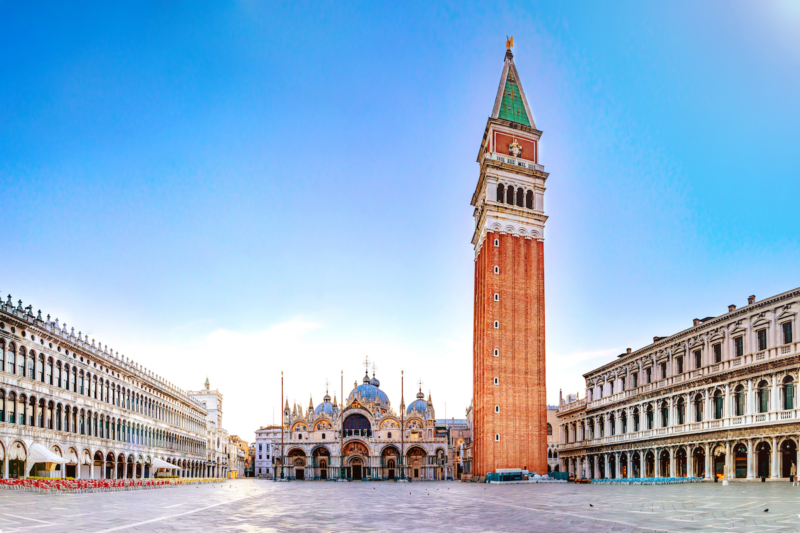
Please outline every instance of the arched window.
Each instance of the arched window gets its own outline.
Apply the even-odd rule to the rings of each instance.
[[[758,401],[759,413],[765,413],[769,411],[769,387],[768,382],[764,380],[759,383],[758,388]]]
[[[652,405],[648,405],[647,410],[647,429],[649,430],[653,429],[654,425],[654,414]]]
[[[514,204],[514,187],[510,186],[507,189],[506,199],[506,203],[512,205]]]
[[[739,417],[745,415],[745,391],[743,386],[739,385],[735,390],[734,394],[734,398],[735,416]]]
[[[525,207],[529,209],[533,209],[533,192],[529,190],[526,194]]]
[[[516,198],[516,204],[519,208],[524,206],[524,191],[521,187],[517,189]]]
[[[685,404],[683,398],[679,398],[677,405],[677,417],[679,426],[685,424]]]
[[[48,358],[46,369],[45,383],[49,385],[53,385],[53,373],[54,363],[52,358]]]
[[[783,400],[784,404],[783,408],[786,410],[790,410],[794,408],[794,388],[793,379],[790,375],[783,379]]]
[[[661,405],[660,412],[661,410],[661,419],[662,427],[668,427],[669,423],[669,411],[667,401],[663,401]]]
[[[36,353],[32,351],[30,353],[29,351],[27,377],[32,380],[36,379],[35,373],[36,359]]]
[[[16,370],[15,366],[16,362],[15,351],[15,345],[10,342],[7,357],[7,367],[9,373],[14,374]]]
[[[20,347],[19,351],[18,362],[18,371],[17,373],[21,376],[25,376],[25,366],[26,352],[24,347]]]
[[[5,363],[5,345],[4,341],[0,340],[0,371],[4,371],[6,370]]]
[[[723,395],[721,391],[717,390],[714,395],[714,402],[715,410],[714,408],[715,419],[719,420],[723,418],[724,412],[724,400]]]
[[[547,434],[548,436],[552,436],[553,432],[552,427],[550,423],[547,423]]]
[[[45,376],[44,369],[45,365],[44,361],[44,357],[41,353],[38,358],[37,365],[37,380],[45,384]]]
[[[505,189],[504,185],[501,183],[497,185],[497,201],[501,203],[504,201],[505,193]]]

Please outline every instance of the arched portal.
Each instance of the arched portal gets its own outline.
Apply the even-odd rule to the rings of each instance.
[[[424,466],[427,454],[421,447],[413,447],[406,453],[408,467],[410,470],[411,475],[414,479],[418,479],[421,477],[426,477],[424,473]]]
[[[757,458],[757,476],[763,478],[770,477],[770,473],[769,468],[771,456],[771,447],[768,442],[762,441],[756,446]]]
[[[687,454],[685,448],[681,447],[676,451],[675,455],[675,459],[676,477],[686,477],[688,474]]]
[[[645,477],[650,478],[655,477],[655,456],[652,451],[648,451],[645,456]]]
[[[295,479],[300,480],[305,480],[305,475],[306,457],[304,451],[298,448],[295,448],[289,451],[287,462],[291,469],[293,469]]]
[[[706,474],[705,469],[705,450],[703,446],[697,446],[694,450],[692,455],[693,465],[693,475],[696,477],[705,477]]]
[[[382,477],[388,480],[395,480],[398,474],[397,469],[398,465],[397,465],[400,454],[396,447],[392,446],[388,446],[381,452],[381,466],[383,470]]]
[[[659,464],[659,477],[671,477],[670,474],[671,461],[669,452],[666,450],[662,450],[659,456],[660,463]]]
[[[791,467],[794,463],[796,467],[797,450],[797,446],[794,440],[789,437],[782,442],[780,447],[781,453],[781,477],[788,478],[791,476]]]
[[[742,479],[747,477],[747,447],[744,443],[740,443],[734,446],[733,455],[734,453],[734,474],[736,479]]]
[[[724,475],[725,471],[726,458],[725,445],[719,444],[714,448],[713,455],[713,472],[716,479],[722,479]]]
[[[327,448],[321,446],[314,449],[312,453],[312,465],[315,471],[313,475],[317,479],[324,480],[328,480],[328,469],[330,462],[330,453]]]

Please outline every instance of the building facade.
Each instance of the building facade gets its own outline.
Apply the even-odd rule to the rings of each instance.
[[[205,465],[208,472],[212,473],[211,477],[227,478],[229,473],[229,436],[227,430],[222,427],[223,415],[223,394],[217,389],[210,389],[210,383],[207,377],[204,388],[198,391],[191,391],[187,393],[207,410],[206,423],[206,461]]]
[[[558,447],[559,443],[557,427],[558,428],[558,405],[547,405],[547,472],[561,472],[558,460]]]
[[[547,471],[544,274],[544,203],[545,183],[548,176],[538,159],[538,145],[542,132],[537,129],[508,46],[494,107],[485,129],[478,156],[480,175],[471,203],[474,208],[475,228],[472,240],[475,252],[475,281],[473,371],[473,397],[474,417],[472,459],[473,474],[481,477],[500,468],[518,468],[541,474]]]
[[[228,448],[229,452],[229,457],[228,461],[230,478],[238,478],[245,477],[245,471],[247,470],[248,450],[248,443],[236,435],[231,435],[229,439],[229,444]]]
[[[14,306],[9,295],[7,303],[0,303],[0,471],[4,477],[34,476],[88,478],[130,478],[153,477],[152,461],[155,457],[181,467],[175,474],[184,477],[205,477],[208,473],[205,467],[206,444],[205,428],[206,409],[185,392],[152,371],[117,353],[56,320],[34,313],[31,306],[23,307],[21,300]],[[49,463],[29,464],[28,453],[35,442],[69,461],[63,466]]]
[[[800,290],[794,290],[759,301],[752,295],[741,309],[732,304],[722,316],[694,319],[692,327],[668,337],[654,337],[653,343],[637,351],[629,351],[586,375],[586,398],[570,397],[559,406],[559,459],[561,466],[578,477],[594,478],[695,476],[711,480],[726,475],[729,479],[788,478],[793,464],[797,466],[800,419],[796,398],[800,356],[797,340]]]
[[[275,468],[280,457],[281,431],[280,426],[265,426],[256,431],[256,441],[254,447],[254,473],[255,477],[264,478],[273,478],[275,474]]]
[[[417,480],[442,480],[451,476],[447,436],[437,435],[435,414],[430,395],[426,398],[420,389],[415,400],[406,407],[402,399],[398,413],[394,411],[387,396],[380,388],[380,382],[373,374],[371,379],[367,373],[360,384],[354,382],[354,387],[343,404],[339,404],[326,393],[322,402],[315,407],[311,400],[307,409],[294,405],[291,410],[287,400],[284,411],[283,443],[275,441],[273,432],[270,443],[264,438],[271,433],[261,429],[257,433],[256,444],[270,445],[273,474],[295,480],[392,480],[405,477]],[[257,459],[257,476],[261,471],[263,462]]]

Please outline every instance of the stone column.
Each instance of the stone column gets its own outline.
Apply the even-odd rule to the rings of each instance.
[[[9,475],[9,460],[7,454],[3,462],[4,464],[4,473],[3,477],[4,479],[8,479]]]
[[[769,409],[770,412],[775,412],[779,410],[779,394],[777,380],[777,375],[773,374],[772,379],[772,387]]]
[[[622,477],[622,466],[620,463],[620,452],[619,454],[618,452],[614,454],[615,458],[615,478],[617,479],[621,479]]]
[[[747,479],[752,479],[755,477],[754,456],[754,444],[753,440],[747,440]]]
[[[641,449],[643,450],[639,450],[640,466],[639,478],[643,478],[647,477],[646,474],[646,458],[645,460],[646,453],[646,449]]]
[[[675,463],[676,459],[676,455],[673,449],[671,448],[669,449],[670,463],[670,472],[669,477],[673,477],[672,478],[676,477],[676,465]]]
[[[687,446],[687,477],[694,477],[694,448]]]
[[[777,437],[772,437],[771,458],[771,474],[770,476],[772,479],[776,479],[780,477],[779,470],[779,452],[777,448]],[[775,379],[775,377],[772,378]]]
[[[723,410],[722,417],[723,419],[730,418],[731,408],[730,384],[726,382],[725,387],[725,398],[723,406]]]
[[[732,467],[733,463],[732,454],[732,450],[730,442],[725,442],[725,469],[724,473],[726,481],[730,477],[730,473],[733,469]]]
[[[594,474],[593,478],[596,479],[600,479],[599,460],[599,455],[598,455],[593,458],[594,467],[593,470],[594,470]]]
[[[705,479],[709,480],[713,480],[714,476],[712,472],[712,466],[711,455],[712,451],[710,445],[704,445],[705,453]]]
[[[627,454],[627,467],[626,472],[627,474],[627,478],[632,478],[633,476],[633,470],[632,466],[633,464],[632,457],[632,453],[629,451]]]

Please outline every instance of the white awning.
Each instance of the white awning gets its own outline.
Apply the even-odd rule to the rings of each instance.
[[[35,463],[56,463],[63,464],[67,463],[67,460],[52,452],[40,444],[39,443],[35,443],[30,447],[27,459],[29,467],[29,471],[32,469]]]
[[[171,464],[162,460],[158,458],[153,458],[152,465],[153,468],[159,468],[172,469],[183,470],[176,465]]]

